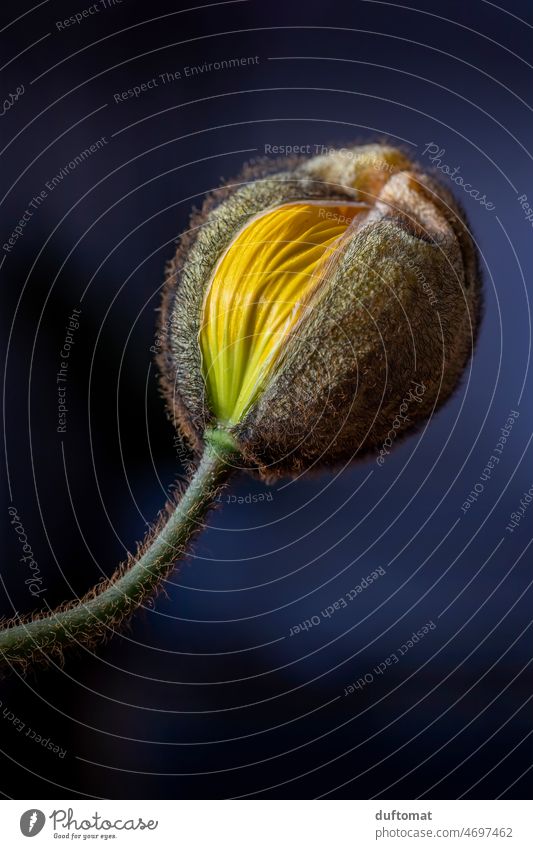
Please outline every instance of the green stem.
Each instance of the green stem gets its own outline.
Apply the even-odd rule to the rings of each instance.
[[[217,495],[231,474],[231,460],[235,458],[235,450],[230,440],[222,440],[215,434],[208,434],[205,449],[198,467],[187,488],[168,520],[155,536],[151,533],[141,548],[142,554],[125,569],[120,570],[102,586],[96,588],[80,601],[25,622],[7,627],[0,631],[0,664],[27,666],[33,662],[46,662],[53,655],[61,656],[64,648],[74,644],[92,646],[110,636],[145,600],[171,571],[177,559],[184,555],[192,539],[202,528],[203,522]]]

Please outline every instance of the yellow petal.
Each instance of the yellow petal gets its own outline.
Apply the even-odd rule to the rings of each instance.
[[[361,204],[297,202],[288,203],[255,217],[236,236],[218,262],[204,299],[201,328],[199,336],[204,377],[210,405],[221,424],[232,425],[241,420],[279,363],[286,341],[310,305],[354,218],[363,208]]]

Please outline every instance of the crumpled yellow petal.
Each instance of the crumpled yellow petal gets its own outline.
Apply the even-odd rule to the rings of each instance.
[[[231,425],[240,421],[256,398],[279,362],[287,339],[294,330],[309,306],[340,246],[346,231],[362,208],[360,204],[297,202],[282,205],[256,217],[238,233],[218,262],[205,296],[199,337],[204,378],[211,408],[221,424]]]

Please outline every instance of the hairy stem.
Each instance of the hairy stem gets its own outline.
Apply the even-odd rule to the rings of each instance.
[[[208,438],[203,456],[186,490],[166,522],[154,535],[152,531],[140,548],[141,554],[137,559],[132,559],[108,581],[93,590],[80,600],[45,614],[39,614],[30,621],[9,625],[0,631],[0,664],[27,666],[33,662],[46,662],[53,654],[61,657],[64,648],[76,644],[92,646],[110,636],[143,602],[171,571],[177,559],[184,555],[192,539],[203,527],[203,522],[217,495],[231,474],[231,459],[235,457],[235,451],[229,440],[220,439],[215,432]]]

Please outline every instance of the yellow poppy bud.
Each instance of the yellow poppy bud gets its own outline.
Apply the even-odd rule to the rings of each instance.
[[[246,172],[246,179],[212,194],[182,240],[168,274],[162,317],[169,344],[161,360],[164,387],[173,414],[193,444],[200,449],[207,428],[236,445],[249,465],[268,477],[346,461],[380,449],[393,425],[396,436],[430,413],[449,396],[459,378],[473,344],[477,323],[480,285],[476,253],[462,213],[451,196],[437,181],[421,172],[401,151],[382,145],[364,145],[292,163],[283,170]]]
[[[355,217],[364,207],[355,203],[348,205],[300,202],[281,205],[256,217],[243,228],[220,258],[205,296],[200,334],[200,344],[208,397],[219,423],[232,426],[240,422],[280,363],[287,342],[314,303]]]

